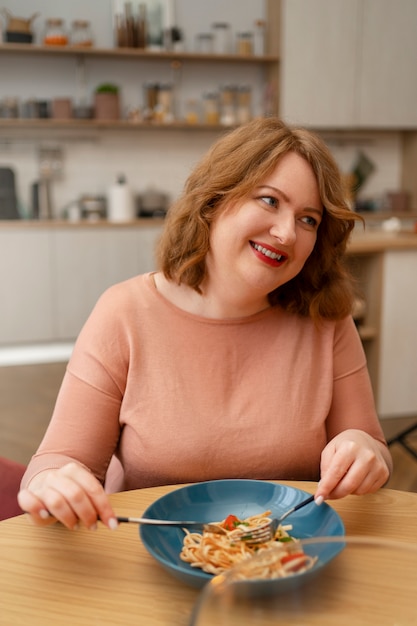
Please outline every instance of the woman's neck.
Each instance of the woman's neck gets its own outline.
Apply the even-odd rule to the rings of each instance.
[[[160,272],[153,275],[156,288],[167,300],[179,308],[187,312],[204,317],[215,319],[230,319],[242,317],[248,317],[270,307],[269,301],[266,297],[257,299],[246,299],[239,296],[228,289],[211,285],[205,285],[200,294],[187,285],[183,284],[179,285],[173,281],[169,280]]]

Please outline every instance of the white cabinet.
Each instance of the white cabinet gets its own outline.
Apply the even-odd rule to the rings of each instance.
[[[307,0],[282,0],[282,17],[281,78],[279,111],[281,116],[288,121],[318,127],[338,127],[351,125],[354,116],[355,86],[357,71],[356,45],[358,0],[315,0],[311,3]]]
[[[282,49],[280,113],[286,120],[319,128],[417,128],[417,74],[416,70],[417,48],[417,3],[413,0],[348,0],[313,0],[282,0]]]
[[[7,226],[0,234],[0,283],[2,287],[2,297],[0,311],[0,345],[68,340],[75,339],[101,293],[110,285],[155,268],[154,250],[161,228],[156,225],[82,226],[72,227],[44,226],[28,227],[21,225],[14,228]]]
[[[381,417],[404,416],[412,416],[417,414],[417,336],[416,331],[417,313],[416,309],[417,297],[417,249],[413,250],[389,251],[384,254],[381,309],[380,348],[380,363],[378,393],[377,403]]]
[[[0,277],[1,293],[0,316],[0,343],[16,343],[36,341],[49,341],[52,337],[53,315],[51,293],[51,257],[49,233],[23,231],[18,228],[7,227],[4,231],[0,232]]]
[[[61,228],[54,233],[53,244],[53,255],[55,260],[53,272],[53,293],[55,329],[56,338],[69,339],[77,336],[98,298],[109,286],[138,274],[154,269],[154,246],[159,230],[154,228],[105,228],[80,228],[76,230]]]
[[[360,66],[358,121],[363,126],[402,128],[417,128],[417,2],[413,0],[363,0],[362,60]]]

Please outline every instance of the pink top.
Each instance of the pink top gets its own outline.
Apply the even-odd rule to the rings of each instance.
[[[121,462],[124,471],[116,461],[107,476],[106,489],[112,491],[223,478],[292,479],[318,480],[320,455],[328,440],[346,428],[360,428],[382,442],[384,438],[376,413],[363,349],[352,319],[347,318],[340,322],[324,322],[319,328],[309,319],[290,314],[277,307],[270,308],[252,316],[225,320],[203,318],[183,311],[166,300],[156,289],[151,274],[144,274],[113,286],[102,295],[81,332],[68,365],[49,428],[24,477],[24,487],[40,471],[61,466],[74,459],[82,463],[103,482],[113,453]]]

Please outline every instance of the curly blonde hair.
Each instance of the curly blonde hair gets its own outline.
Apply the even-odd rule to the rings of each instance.
[[[205,259],[210,245],[210,226],[217,215],[230,202],[244,199],[272,173],[281,157],[289,152],[295,152],[309,163],[316,177],[324,211],[314,248],[299,274],[269,294],[271,305],[279,304],[287,310],[314,319],[341,319],[352,312],[354,293],[354,282],[347,266],[345,251],[350,234],[359,216],[352,211],[347,202],[339,170],[329,149],[321,138],[304,128],[290,127],[277,117],[255,119],[223,135],[209,150],[195,168],[187,180],[181,195],[168,212],[165,227],[157,249],[159,267],[167,278],[189,286],[199,292],[207,271]]]

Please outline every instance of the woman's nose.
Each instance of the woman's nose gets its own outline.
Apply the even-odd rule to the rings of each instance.
[[[290,215],[277,215],[275,221],[270,230],[271,235],[277,239],[280,243],[287,245],[292,245],[295,243],[296,237],[295,223],[294,216]]]

